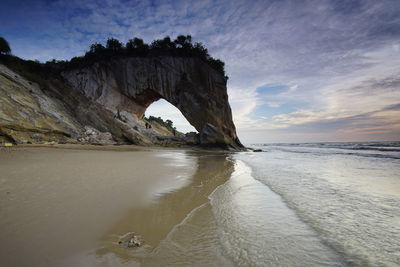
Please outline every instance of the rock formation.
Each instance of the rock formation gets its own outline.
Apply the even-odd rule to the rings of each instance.
[[[182,144],[186,142],[185,137],[166,136],[154,127],[147,129],[142,117],[148,106],[162,98],[169,102],[180,110],[190,124],[194,126],[199,133],[198,138],[190,136],[189,144],[196,140],[203,146],[217,146],[222,148],[235,150],[243,148],[237,136],[228,101],[225,77],[202,60],[195,57],[152,56],[148,57],[120,57],[98,62],[79,68],[60,70],[60,76],[48,78],[45,84],[36,85],[0,64],[0,135],[18,142],[37,142],[36,138],[42,141],[58,141],[71,142],[75,140],[88,140],[87,132],[90,126],[90,132],[97,133],[90,136],[107,136],[107,143],[111,142],[107,131],[117,143],[151,144],[174,143]]]
[[[77,138],[80,132],[83,127],[71,113],[62,102],[43,93],[42,89],[37,84],[27,80],[18,74],[12,71],[0,63],[0,141],[11,141],[19,143],[26,143],[28,142],[35,143],[56,141],[59,142],[67,142],[71,138]]]

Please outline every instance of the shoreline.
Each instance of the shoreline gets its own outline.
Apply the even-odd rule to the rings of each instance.
[[[64,149],[76,150],[99,151],[131,152],[136,151],[187,151],[207,153],[228,154],[240,152],[246,152],[246,150],[242,151],[232,151],[215,148],[200,147],[192,146],[157,146],[155,145],[151,146],[129,145],[115,145],[93,144],[19,144],[17,145],[13,145],[10,149],[12,152],[14,149],[25,148],[41,148]]]

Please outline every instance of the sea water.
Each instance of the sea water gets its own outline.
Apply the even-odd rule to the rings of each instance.
[[[400,266],[400,143],[321,143],[319,144],[270,144],[252,145],[265,151],[260,153],[249,152],[239,153],[229,156],[235,165],[235,170],[227,181],[215,189],[209,196],[210,201],[195,209],[178,225],[169,234],[146,263],[151,266],[161,262],[172,265],[229,266]]]
[[[260,153],[244,153],[236,155],[235,159],[241,161],[251,168],[251,176],[258,182],[272,190],[296,216],[316,238],[344,261],[340,264],[363,266],[400,266],[400,142],[387,142],[385,143],[325,143],[303,144],[265,144],[252,146],[266,150]],[[315,255],[306,251],[301,255],[296,253],[296,246],[288,247],[276,250],[277,255],[286,255],[286,259],[293,257],[293,265],[302,265],[299,261],[309,258],[320,261],[319,257],[324,254],[319,252]],[[270,213],[270,220],[260,221],[260,225],[274,223],[278,223],[289,232],[293,230],[295,225],[288,225],[289,216],[281,218]],[[269,246],[280,246],[280,242],[272,238],[277,232],[259,234]],[[251,205],[246,211],[257,209],[268,204],[259,201],[258,205]],[[260,192],[254,192],[251,198],[261,198]],[[333,260],[324,259],[327,264],[335,264]],[[271,253],[270,249],[261,254]],[[251,201],[243,200],[244,204]],[[308,246],[305,242],[301,246]],[[292,238],[291,242],[297,242]],[[293,233],[294,237],[299,236]]]

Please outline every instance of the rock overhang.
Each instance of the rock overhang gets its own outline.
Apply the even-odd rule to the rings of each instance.
[[[226,77],[212,68],[202,60],[194,57],[153,56],[151,57],[137,57],[119,58],[98,62],[86,67],[65,71],[61,74],[73,86],[85,94],[88,98],[110,110],[124,110],[134,113],[138,119],[143,115],[148,106],[161,98],[167,101],[179,109],[188,122],[200,133],[200,144],[206,146],[215,146],[232,149],[242,149],[243,147],[237,136],[235,126],[233,122],[231,109],[228,101]]]

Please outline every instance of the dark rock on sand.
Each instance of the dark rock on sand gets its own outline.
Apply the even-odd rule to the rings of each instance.
[[[144,242],[141,236],[137,235],[135,234],[137,233],[129,233],[125,235],[118,241],[118,244],[126,248],[129,248],[138,247],[142,246]]]

